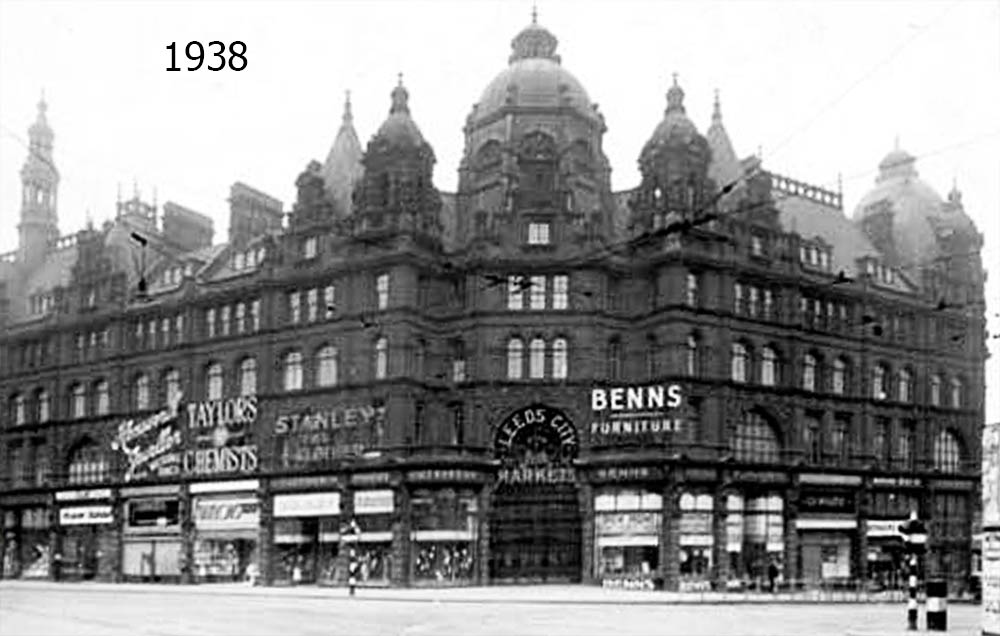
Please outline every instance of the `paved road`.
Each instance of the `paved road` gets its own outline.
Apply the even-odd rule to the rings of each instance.
[[[59,585],[0,583],[0,636],[446,636],[578,636],[597,633],[603,636],[676,635],[703,636],[798,636],[895,635],[903,633],[905,610],[897,604],[799,604],[683,605],[655,603],[655,595],[621,595],[619,604],[605,591],[583,588],[580,594],[548,593],[543,589],[489,588],[460,592],[360,590],[358,598],[350,599],[343,590],[270,590],[207,586],[192,587]],[[979,616],[978,606],[954,605],[949,608],[950,636],[973,636]]]

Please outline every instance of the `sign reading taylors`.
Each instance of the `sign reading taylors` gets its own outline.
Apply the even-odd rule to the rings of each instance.
[[[518,410],[505,419],[497,428],[494,444],[495,455],[501,462],[498,478],[498,485],[573,483],[576,478],[572,462],[577,456],[579,445],[575,427],[562,412],[544,405],[534,405]]]
[[[322,465],[338,458],[358,456],[367,451],[381,446],[385,424],[386,409],[382,404],[318,409],[310,409],[300,412],[280,415],[275,422],[274,431],[277,443],[279,461],[282,467],[288,469]]]
[[[238,529],[257,528],[259,523],[259,504],[256,498],[250,497],[241,497],[237,498],[198,498],[194,500],[194,519],[196,527],[200,529]]]
[[[194,449],[185,451],[183,458],[183,471],[191,475],[214,475],[232,473],[252,473],[258,469],[258,445],[250,443],[253,424],[258,414],[258,405],[256,396],[242,396],[235,398],[187,404],[188,425],[194,436]]]
[[[88,525],[107,524],[113,522],[113,514],[111,505],[95,505],[93,506],[77,506],[60,508],[59,513],[60,525]]]
[[[680,408],[684,402],[681,385],[632,386],[591,389],[591,408],[594,414],[589,429],[591,441],[597,443],[613,441],[626,438],[656,440],[679,431],[684,425],[686,418],[680,413],[668,414],[667,411]]]
[[[112,449],[123,453],[126,459],[124,481],[128,482],[138,478],[153,476],[159,477],[177,475],[180,469],[180,449],[182,442],[182,434],[178,424],[179,407],[181,396],[178,392],[173,398],[168,407],[148,417],[139,420],[129,419],[119,424],[112,445]]]

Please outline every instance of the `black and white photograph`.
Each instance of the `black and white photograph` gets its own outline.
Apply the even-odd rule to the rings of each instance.
[[[0,636],[893,636],[911,634],[1000,635],[1000,0],[0,0]]]

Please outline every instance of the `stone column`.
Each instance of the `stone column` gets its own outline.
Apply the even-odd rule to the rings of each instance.
[[[61,555],[62,545],[61,535],[62,531],[59,521],[59,517],[58,506],[53,501],[50,505],[49,557],[50,555],[49,570],[49,575],[52,580],[60,581],[62,577],[61,566],[61,558],[57,560],[56,556]]]
[[[179,493],[179,506],[181,550],[183,565],[181,575],[181,584],[191,584],[196,582],[196,565],[194,561],[194,545],[196,533],[194,525],[194,512],[193,499],[190,493],[189,483],[181,483]]]
[[[727,505],[728,495],[734,493],[732,487],[727,487],[720,481],[715,487],[713,502],[713,520],[712,581],[713,589],[720,591],[725,591],[727,583],[730,577],[730,565],[728,555],[728,548]]]
[[[274,538],[274,515],[273,497],[269,479],[260,479],[258,492],[259,504],[259,529],[258,533],[257,562],[261,578],[261,584],[270,586],[273,582]]]
[[[391,551],[394,565],[390,580],[391,585],[401,587],[409,587],[411,579],[411,531],[413,526],[411,517],[410,494],[406,485],[399,483],[395,488],[396,512],[394,516],[396,520],[393,524],[393,537]]]
[[[589,584],[600,583],[595,571],[595,532],[594,489],[589,482],[583,481],[579,487],[580,512],[582,517],[581,530],[581,565],[582,571],[581,582]]]
[[[663,503],[663,516],[660,541],[660,566],[661,574],[664,580],[664,589],[674,591],[679,589],[679,532],[680,522],[679,489],[674,481],[675,476],[672,469],[662,489]]]
[[[863,481],[862,487],[856,492],[857,527],[856,542],[857,554],[853,566],[852,576],[857,579],[863,584],[868,581],[868,551],[867,520],[869,515],[870,499],[870,478]]]
[[[120,491],[116,489],[112,492],[111,502],[113,518],[112,536],[109,542],[113,553],[109,555],[110,571],[110,580],[115,583],[120,583],[123,579],[123,568],[124,534],[126,522],[125,508],[126,502],[121,496]]]
[[[478,537],[478,543],[476,547],[476,557],[474,565],[475,571],[475,582],[479,585],[486,585],[490,582],[489,575],[489,566],[491,553],[490,548],[490,524],[492,489],[488,484],[482,487],[479,496],[479,513],[477,521],[479,530]]]
[[[797,487],[793,486],[786,490],[783,504],[784,526],[784,577],[789,583],[793,583],[801,578],[801,565],[799,557],[799,536],[796,524],[798,516],[798,506],[799,492]]]

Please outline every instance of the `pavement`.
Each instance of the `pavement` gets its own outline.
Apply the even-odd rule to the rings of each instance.
[[[173,585],[76,583],[0,581],[0,635],[5,636],[267,636],[278,633],[282,636],[413,636],[461,634],[465,636],[609,636],[801,636],[894,636],[905,633],[905,606],[900,603],[825,603],[756,601],[730,604],[719,601],[673,602],[671,593],[618,590],[589,586],[511,586],[417,589],[359,589],[352,599],[344,588],[288,587],[284,588],[223,584],[183,586]],[[978,636],[979,607],[971,605],[949,606],[950,636]]]

